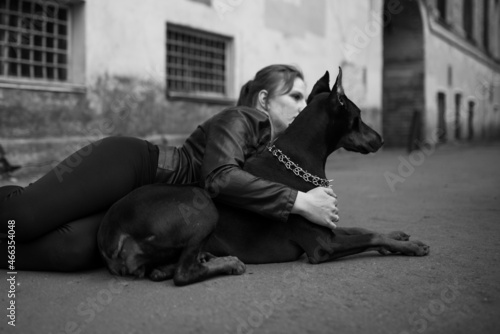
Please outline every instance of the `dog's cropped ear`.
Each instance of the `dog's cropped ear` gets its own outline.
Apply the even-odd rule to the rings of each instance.
[[[331,93],[332,98],[334,98],[342,105],[344,105],[345,101],[344,97],[345,95],[342,83],[342,70],[340,66],[339,69],[339,73],[336,79],[336,81]]]
[[[321,93],[327,92],[329,93],[330,92],[329,81],[329,73],[330,72],[326,71],[323,77],[318,80],[313,87],[311,92],[307,100],[307,104],[309,104],[315,96]]]

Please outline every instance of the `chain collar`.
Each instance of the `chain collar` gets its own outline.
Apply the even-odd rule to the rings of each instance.
[[[267,150],[274,156],[277,157],[280,162],[284,164],[286,168],[292,171],[297,176],[301,177],[305,181],[313,184],[316,186],[329,187],[330,182],[333,182],[333,179],[329,180],[327,179],[323,179],[317,176],[315,176],[305,171],[295,163],[290,160],[289,157],[282,153],[282,151],[269,143],[267,146]]]

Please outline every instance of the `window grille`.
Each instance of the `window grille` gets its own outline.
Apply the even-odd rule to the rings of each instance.
[[[211,96],[223,96],[227,95],[227,56],[228,46],[231,40],[230,38],[194,29],[171,24],[167,24],[167,89],[169,93],[183,93],[188,95]]]
[[[26,79],[58,81],[68,81],[68,46],[69,8],[58,1],[50,0],[41,1],[25,0],[0,0],[0,77],[6,77]]]

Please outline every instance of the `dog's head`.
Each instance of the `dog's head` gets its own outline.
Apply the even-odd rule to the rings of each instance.
[[[333,151],[341,147],[349,151],[358,152],[364,154],[376,152],[383,144],[383,140],[379,134],[362,121],[360,109],[345,95],[342,83],[342,71],[339,66],[339,72],[335,84],[331,90],[329,84],[329,75],[328,70],[325,74],[314,86],[307,100],[308,108],[309,106],[318,111],[327,113],[329,137],[334,138],[331,149]]]

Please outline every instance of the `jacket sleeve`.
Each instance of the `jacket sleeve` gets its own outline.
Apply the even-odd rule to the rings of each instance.
[[[257,134],[244,115],[233,109],[223,114],[212,123],[207,130],[206,146],[202,168],[202,178],[204,182],[204,186],[217,201],[237,207],[249,210],[280,221],[286,222],[295,202],[298,191],[282,184],[269,181],[251,174],[241,169],[245,161],[245,154],[248,150],[248,145],[255,141]]]

